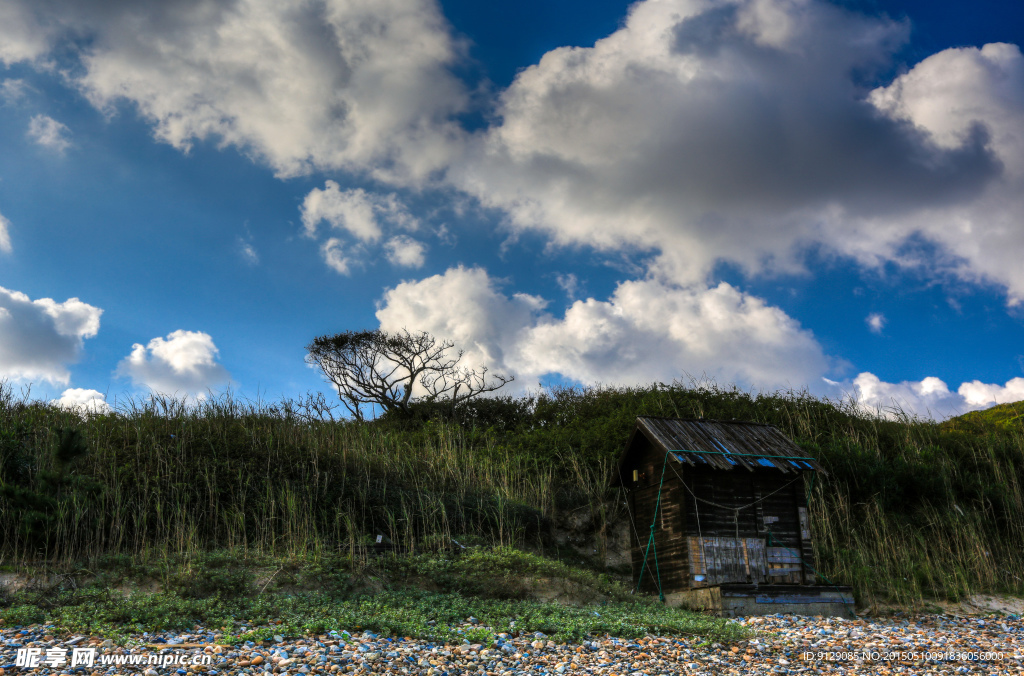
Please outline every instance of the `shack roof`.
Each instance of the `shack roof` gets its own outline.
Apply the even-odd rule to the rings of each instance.
[[[783,472],[818,471],[825,472],[824,468],[772,425],[751,422],[669,418],[642,416],[637,418],[634,431],[620,460],[618,476],[613,478],[612,485],[617,486],[627,471],[627,466],[637,451],[638,439],[641,434],[660,452],[681,463],[692,466],[729,470],[741,467],[750,470],[775,467]]]

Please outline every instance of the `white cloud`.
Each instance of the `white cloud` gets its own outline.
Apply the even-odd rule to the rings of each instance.
[[[985,384],[977,380],[962,384],[958,389],[958,394],[963,397],[967,406],[982,408],[992,405],[1015,402],[1024,400],[1024,378],[1017,377],[1012,379],[1002,386],[995,384]]]
[[[1020,266],[1018,252],[1024,248],[1024,231],[1018,226],[1024,219],[1024,84],[1024,57],[1017,45],[995,43],[976,48],[947,49],[922,61],[887,87],[872,92],[870,100],[894,119],[914,125],[942,148],[954,148],[979,137],[1001,165],[1001,173],[974,199],[958,199],[948,204],[933,204],[905,217],[893,235],[917,230],[952,253],[948,266],[966,280],[995,282],[1007,286],[1011,304],[1024,297],[1024,268]],[[869,255],[890,253],[885,246],[872,247],[888,223],[850,223],[850,232],[860,238]]]
[[[11,253],[13,249],[9,233],[10,221],[0,214],[0,252],[7,253]]]
[[[45,23],[32,13],[32,4],[26,2],[2,2],[0,6],[0,62],[7,66],[23,61],[34,61],[41,58],[48,50],[50,35]]]
[[[1013,378],[1004,385],[982,383],[978,380],[962,383],[954,393],[943,380],[936,377],[926,377],[919,381],[905,381],[898,383],[885,382],[870,372],[862,372],[851,382],[842,383],[827,381],[840,396],[851,396],[862,410],[890,418],[897,418],[903,415],[941,420],[971,411],[984,409],[993,405],[1024,400],[1024,378]]]
[[[993,147],[1003,161],[1014,163],[1019,170],[1024,159],[1019,152],[1024,146],[1024,139],[1019,132],[1020,115],[1024,107],[1023,86],[1024,63],[1018,46],[1004,43],[991,43],[981,48],[969,47],[947,49],[927,58],[893,81],[891,85],[874,90],[869,97],[877,107],[894,117],[909,121],[927,131],[938,144],[951,149],[961,145],[970,137],[972,124],[985,123],[993,137]]]
[[[40,113],[31,118],[27,134],[30,139],[42,146],[58,153],[63,153],[71,144],[67,137],[69,131],[66,125]]]
[[[411,215],[395,194],[383,194],[368,193],[360,188],[342,191],[336,181],[326,180],[324,189],[315,188],[307,194],[300,211],[306,234],[311,237],[316,236],[318,224],[325,221],[334,229],[346,231],[361,241],[376,242],[382,235],[381,221],[389,225],[411,230],[418,228],[418,220]]]
[[[426,246],[421,242],[404,235],[398,235],[388,240],[385,244],[386,255],[388,260],[395,265],[404,267],[419,268],[424,266]]]
[[[5,63],[40,59],[57,48],[78,53],[82,73],[73,80],[94,105],[109,112],[121,101],[129,102],[154,125],[157,138],[183,150],[206,138],[239,148],[286,177],[320,170],[368,171],[380,179],[417,183],[444,165],[459,143],[460,131],[451,117],[466,107],[468,96],[464,86],[447,69],[464,55],[464,46],[454,40],[437,3],[432,0],[322,0],[311,2],[281,2],[277,0],[167,0],[156,3],[7,0],[0,11],[0,57]]]
[[[1023,246],[1024,142],[1024,61],[1015,45],[943,50],[872,93],[862,84],[893,67],[892,58],[909,34],[909,23],[862,15],[819,0],[647,0],[634,3],[622,28],[593,46],[556,48],[519,75],[496,103],[493,127],[468,134],[455,119],[469,107],[470,94],[450,70],[466,57],[434,0],[323,0],[288,4],[271,0],[172,0],[156,3],[7,0],[0,11],[0,59],[43,64],[57,49],[80,56],[77,84],[95,105],[108,111],[128,100],[155,125],[157,137],[183,150],[205,138],[240,148],[286,177],[321,169],[366,172],[381,181],[420,186],[447,172],[447,181],[509,214],[511,227],[543,229],[556,242],[616,250],[632,247],[657,254],[655,273],[682,285],[705,283],[718,261],[730,261],[751,272],[800,270],[804,250],[818,245],[873,266],[885,261],[942,266],[966,278],[1006,284],[1012,300],[1024,295],[1024,271],[1013,254]],[[333,186],[333,198],[349,197],[350,215],[309,208],[307,230],[324,218],[365,241],[381,239],[379,203]],[[917,234],[940,245],[939,261],[905,253],[905,243]],[[329,203],[333,184],[318,192]]]
[[[83,415],[90,414],[105,414],[110,413],[112,409],[107,402],[104,394],[92,389],[72,388],[64,390],[60,398],[51,401],[51,404],[58,407],[76,411]]]
[[[0,99],[4,104],[9,105],[18,102],[24,97],[28,87],[23,79],[8,78],[0,81]]]
[[[324,220],[334,229],[346,230],[358,239],[365,241],[374,241],[380,238],[381,232],[375,213],[375,205],[371,196],[361,189],[353,189],[342,192],[336,182],[328,180],[323,190],[315,188],[308,193],[300,210],[306,234],[311,237],[316,236],[317,226]]]
[[[328,266],[340,274],[345,275],[349,275],[351,271],[351,261],[345,254],[344,246],[341,240],[337,238],[328,238],[321,247],[321,253]]]
[[[882,332],[887,320],[883,314],[875,312],[876,313],[870,313],[865,320],[871,332],[879,334]]]
[[[58,303],[48,297],[32,301],[26,294],[0,287],[0,377],[26,381],[41,380],[56,384],[67,384],[71,378],[66,366],[80,359],[84,339],[94,337],[99,329],[102,310],[74,298]]]
[[[210,335],[200,332],[177,330],[165,337],[152,338],[146,346],[137,343],[132,346],[132,352],[119,363],[117,373],[131,379],[135,385],[148,388],[155,394],[201,398],[205,396],[205,392],[227,384],[230,376],[224,367],[216,361],[219,352]]]
[[[812,334],[781,310],[728,285],[683,287],[651,279],[621,283],[608,300],[576,300],[560,317],[546,310],[548,302],[534,295],[503,293],[484,269],[458,267],[421,280],[404,282],[387,291],[376,315],[383,330],[422,330],[453,341],[465,351],[465,363],[516,376],[516,391],[523,392],[544,377],[556,374],[584,384],[628,385],[670,381],[687,374],[765,390],[811,386],[830,397],[852,396],[862,411],[894,419],[903,415],[940,419],[997,404],[1024,400],[1024,378],[1015,378],[1002,385],[965,381],[955,392],[937,376],[892,384],[864,371],[852,380],[837,382],[821,377],[833,367]],[[823,380],[829,388],[814,385]]]
[[[853,395],[861,409],[871,413],[878,413],[888,417],[896,417],[902,414],[939,419],[966,412],[969,408],[965,406],[962,398],[949,390],[945,382],[935,377],[927,377],[918,382],[908,381],[897,383],[889,383],[882,381],[872,373],[862,372],[854,379],[849,394]]]
[[[249,239],[244,237],[239,237],[237,241],[238,243],[238,251],[243,260],[249,265],[252,266],[258,265],[260,260],[259,254]]]
[[[360,243],[357,247],[361,252],[366,253],[365,245],[381,240],[385,228],[413,230],[418,228],[419,222],[408,210],[395,194],[369,193],[360,188],[344,190],[335,181],[327,180],[324,189],[315,188],[306,195],[300,211],[306,235],[315,239],[320,223],[326,222],[332,230],[346,232]],[[425,259],[425,244],[404,235],[398,235],[390,238],[384,245],[385,255],[392,264],[408,267],[421,267]],[[321,245],[321,253],[328,266],[341,274],[350,275],[353,260],[345,254],[346,243],[340,238],[332,236]]]
[[[1024,246],[1022,190],[1015,169],[1024,158],[1010,132],[1024,128],[1019,104],[1024,87],[1018,51],[1008,46],[956,51],[933,64],[927,60],[897,80],[926,79],[919,92],[907,82],[885,95],[858,84],[885,69],[907,36],[909,24],[855,14],[833,4],[808,0],[650,0],[633,4],[623,28],[589,48],[557,48],[520,73],[498,102],[498,124],[475,136],[463,163],[450,170],[450,179],[488,205],[508,211],[513,228],[543,230],[557,243],[618,251],[625,247],[656,253],[655,273],[685,285],[705,282],[718,261],[731,261],[749,272],[801,270],[803,252],[817,244],[872,266],[886,260],[918,264],[902,251],[909,238],[921,233],[947,254],[939,263],[962,272],[951,252],[968,260],[966,270],[1024,291],[1024,269],[1009,259]],[[931,101],[958,121],[944,137],[925,131],[925,114],[902,102],[915,97]],[[962,74],[943,65],[967,60],[977,67]],[[971,130],[970,120],[980,120],[990,132]]]
[[[570,299],[575,300],[578,296],[581,285],[577,277],[574,273],[569,273],[567,274],[560,274],[556,275],[556,283],[566,294]]]
[[[522,333],[535,322],[535,314],[546,305],[542,299],[524,294],[507,297],[498,291],[485,271],[479,268],[465,268],[461,266],[419,281],[403,282],[385,293],[383,304],[376,315],[383,329],[391,331],[406,329],[413,331],[425,330],[437,337],[455,340],[465,352],[466,363],[486,366],[505,371],[513,368],[516,347]]]
[[[387,292],[377,316],[384,330],[426,330],[436,336],[454,340],[466,353],[466,361],[516,375],[525,387],[546,375],[557,374],[584,383],[629,384],[668,381],[686,374],[704,374],[726,382],[770,388],[802,385],[818,378],[829,369],[829,363],[813,336],[785,313],[724,283],[714,287],[697,286],[685,287],[652,280],[622,282],[609,300],[575,301],[560,318],[544,312],[547,301],[527,294],[504,295],[483,269],[458,267],[420,281],[402,283]]]

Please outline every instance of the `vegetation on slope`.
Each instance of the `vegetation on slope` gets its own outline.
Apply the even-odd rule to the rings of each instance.
[[[958,597],[971,592],[1024,592],[1024,430],[969,416],[940,424],[899,416],[892,420],[796,392],[760,395],[708,385],[673,384],[634,388],[564,389],[534,397],[479,399],[456,410],[421,404],[412,419],[385,418],[365,423],[324,420],[322,408],[294,404],[262,405],[221,398],[191,408],[160,399],[88,420],[41,404],[15,400],[7,387],[0,398],[0,559],[9,563],[41,560],[56,562],[86,561],[118,552],[143,561],[221,549],[264,555],[316,556],[340,551],[355,561],[380,534],[408,553],[439,551],[459,542],[524,547],[552,555],[551,522],[568,508],[589,505],[598,530],[623,518],[621,502],[606,486],[637,414],[750,420],[774,424],[828,468],[828,475],[808,484],[820,572],[834,583],[853,585],[859,599],[908,603],[927,595]]]
[[[963,429],[973,424],[982,431],[991,426],[997,426],[1007,430],[1024,429],[1024,402],[1014,402],[994,406],[983,410],[969,412],[947,422],[945,427],[959,427]]]

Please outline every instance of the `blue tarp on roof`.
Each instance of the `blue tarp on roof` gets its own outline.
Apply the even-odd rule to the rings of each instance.
[[[664,452],[671,452],[678,462],[693,465],[701,464],[723,469],[773,467],[785,472],[810,470],[824,471],[819,462],[808,458],[807,454],[772,425],[737,421],[693,420],[642,416],[637,418],[636,434],[641,434]]]

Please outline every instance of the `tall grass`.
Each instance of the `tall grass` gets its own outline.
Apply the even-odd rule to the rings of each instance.
[[[12,397],[10,387],[0,387],[0,561],[70,561],[116,552],[139,556],[173,556],[226,547],[245,552],[308,555],[330,549],[356,555],[379,534],[408,551],[420,551],[458,541],[545,547],[551,523],[567,510],[589,509],[597,546],[607,546],[609,530],[625,518],[620,497],[606,488],[637,414],[750,420],[774,424],[829,470],[808,484],[819,573],[836,584],[851,584],[860,600],[912,603],[926,596],[959,597],[972,592],[1024,592],[1024,426],[968,417],[940,424],[898,414],[871,415],[848,403],[825,402],[800,392],[754,394],[701,382],[632,388],[565,389],[537,397],[480,400],[455,412],[423,406],[412,420],[383,419],[365,423],[333,421],[314,405],[250,403],[225,397],[189,406],[169,400],[134,401],[115,414],[80,419],[76,414]],[[90,453],[64,468],[54,454],[66,429],[80,430]],[[4,486],[51,494],[34,511]]]
[[[401,548],[413,551],[461,536],[482,537],[496,544],[520,544],[540,536],[551,507],[552,469],[525,457],[510,457],[468,445],[456,425],[438,425],[422,431],[413,444],[399,431],[369,424],[312,421],[285,414],[279,408],[226,398],[204,401],[192,407],[168,400],[136,401],[117,414],[79,418],[76,414],[40,404],[12,400],[9,390],[0,403],[0,475],[8,484],[19,471],[26,485],[40,489],[40,476],[55,469],[54,450],[63,429],[81,429],[91,452],[72,469],[103,487],[93,500],[69,490],[48,506],[46,533],[25,531],[26,505],[0,496],[0,555],[7,561],[80,558],[113,552],[177,554],[228,546],[254,552],[308,554],[324,547],[366,545],[380,535]]]

